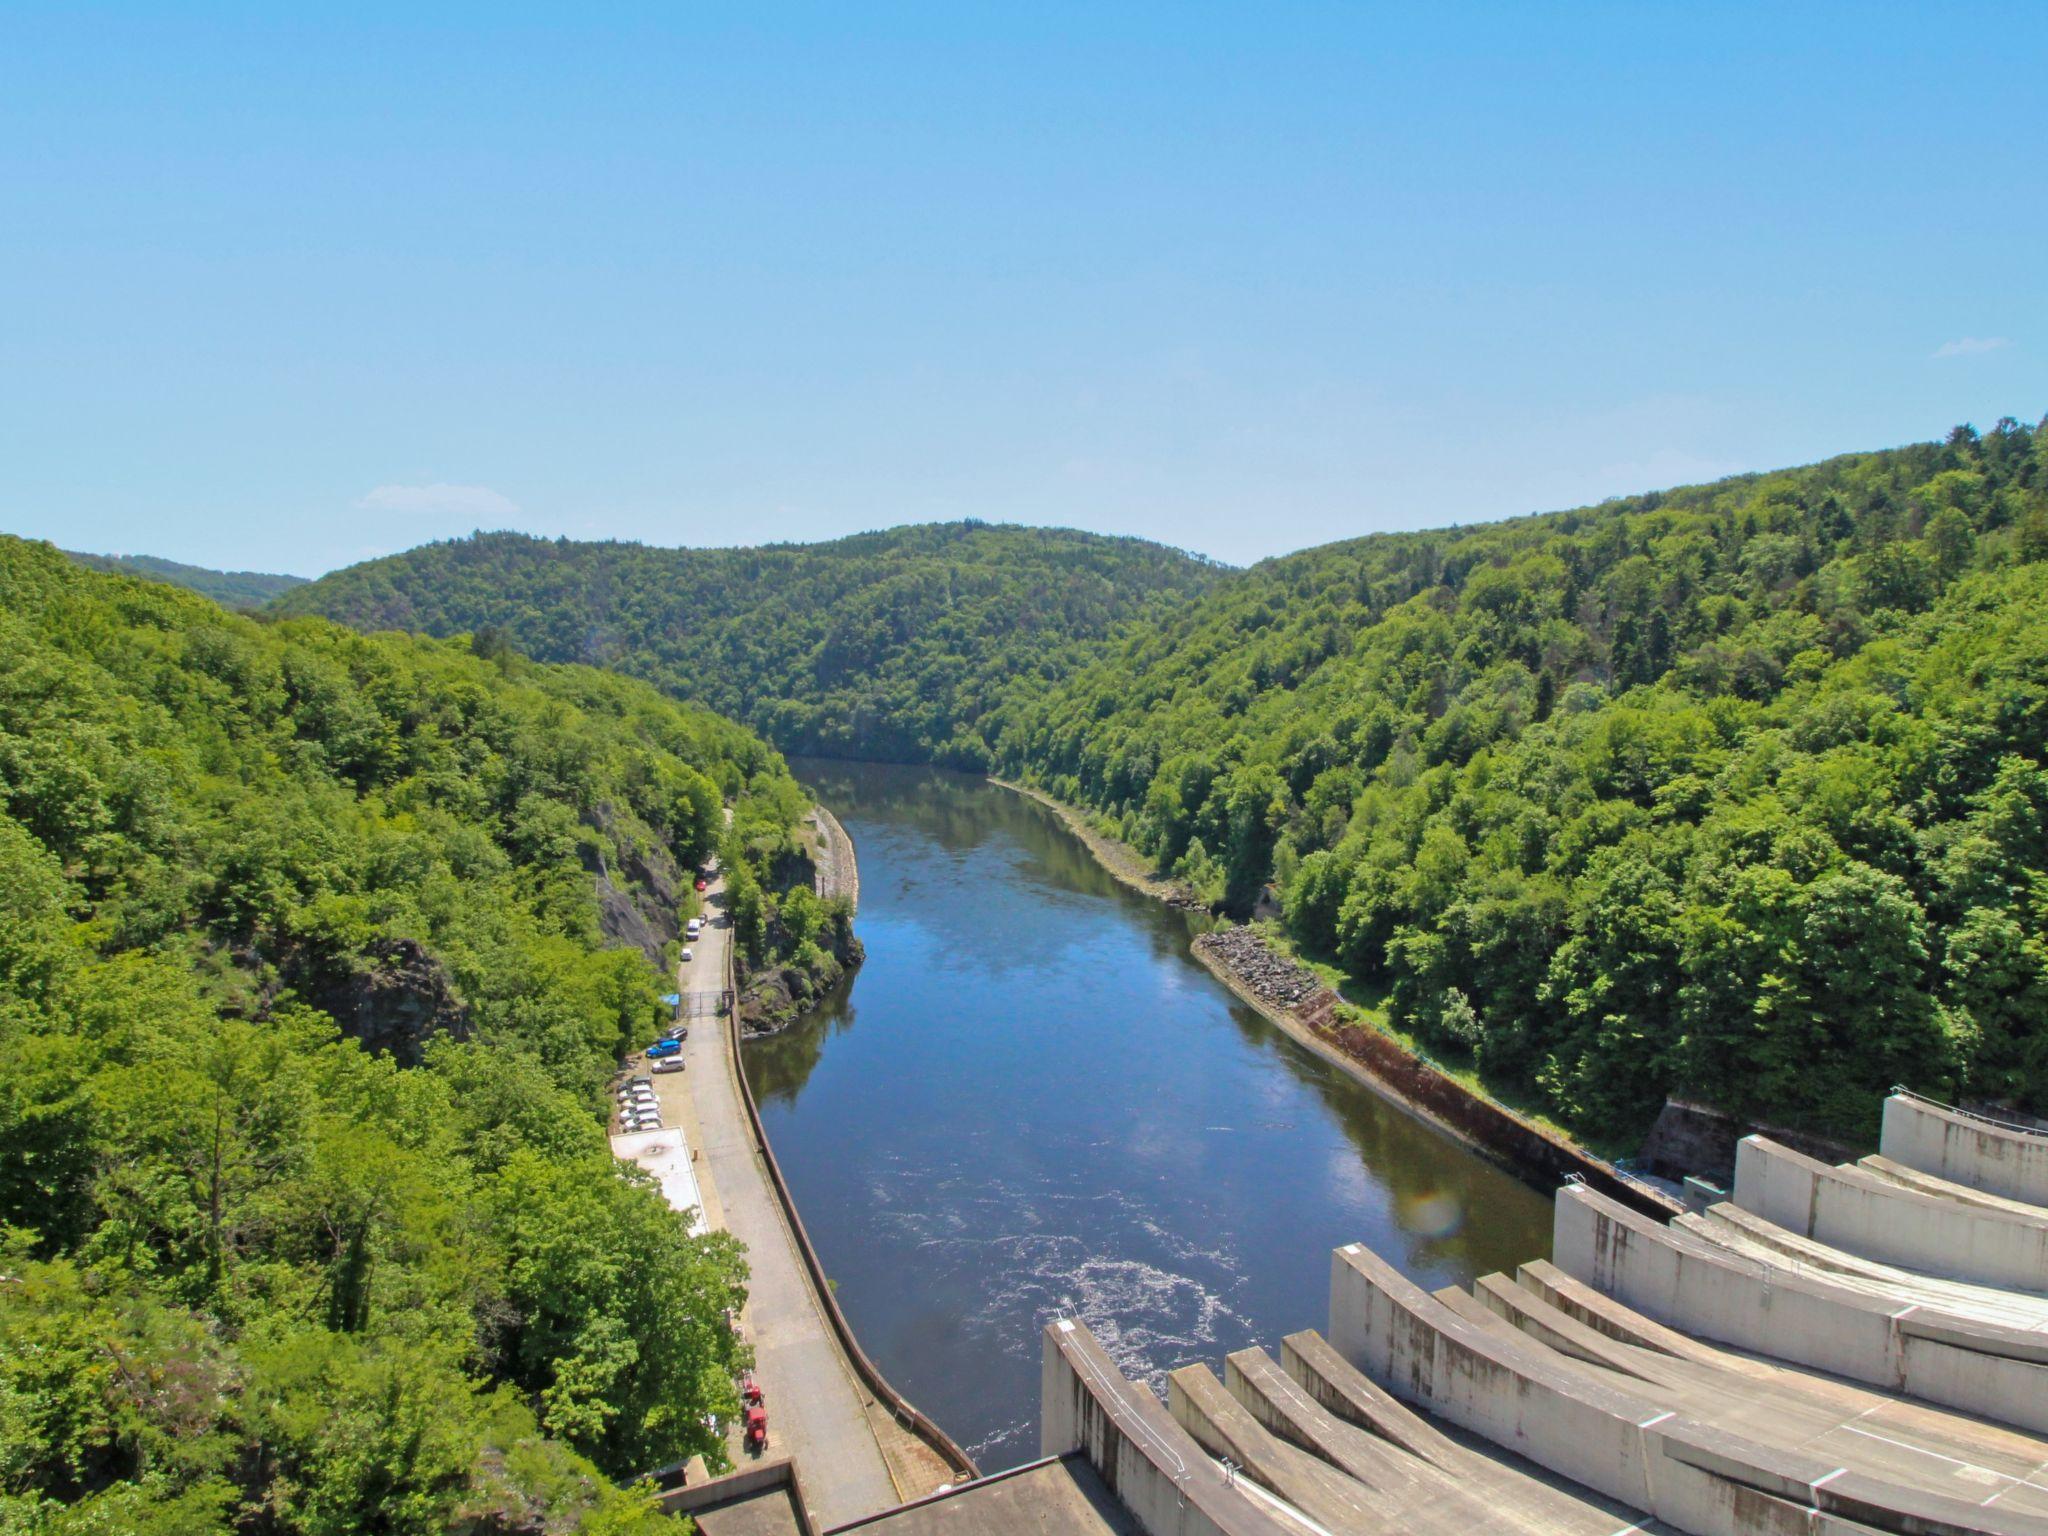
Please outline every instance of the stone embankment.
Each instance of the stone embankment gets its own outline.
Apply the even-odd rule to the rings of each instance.
[[[1233,977],[1259,1000],[1301,1014],[1323,1014],[1334,1010],[1338,996],[1310,970],[1275,953],[1255,929],[1232,925],[1197,937],[1193,945],[1197,952],[1214,957],[1229,969]]]
[[[1191,953],[1232,991],[1290,1037],[1406,1111],[1465,1142],[1547,1194],[1569,1177],[1576,1177],[1634,1209],[1666,1218],[1680,1210],[1676,1200],[1628,1176],[1560,1133],[1522,1117],[1413,1052],[1381,1028],[1346,1018],[1339,996],[1307,968],[1275,952],[1256,926],[1228,925],[1197,937]],[[1090,826],[1081,813],[1038,790],[997,778],[991,781],[1051,808],[1115,878],[1172,906],[1207,910],[1206,905],[1181,883],[1152,874],[1138,851]]]
[[[858,865],[852,840],[835,816],[822,805],[815,805],[811,818],[820,835],[819,845],[814,856],[815,877],[814,888],[822,899],[845,899],[850,910],[857,911],[859,898]]]
[[[1658,1190],[1633,1179],[1559,1133],[1520,1116],[1411,1051],[1383,1030],[1344,1017],[1339,996],[1306,967],[1275,952],[1256,927],[1230,926],[1197,937],[1192,953],[1234,992],[1291,1037],[1412,1114],[1455,1136],[1546,1193],[1575,1177],[1635,1210],[1664,1218],[1676,1213],[1678,1204]]]

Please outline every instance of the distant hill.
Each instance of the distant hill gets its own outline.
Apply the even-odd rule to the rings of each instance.
[[[932,759],[976,767],[982,760],[983,723],[1014,679],[1062,676],[1115,627],[1157,606],[1206,590],[1226,573],[1211,561],[1150,542],[1063,530],[969,523],[908,526],[818,544],[732,549],[685,549],[541,539],[513,533],[485,533],[346,568],[284,594],[272,611],[319,614],[367,630],[398,628],[442,636],[491,629],[537,660],[600,663],[640,677],[754,726],[785,750],[885,759]]]
[[[305,578],[290,575],[240,571],[223,572],[151,556],[125,555],[103,555],[66,551],[71,559],[88,568],[103,572],[125,574],[166,582],[200,593],[225,607],[241,610],[252,610],[305,583]]]
[[[802,547],[696,552],[483,536],[357,567],[286,594],[278,608],[440,633],[493,625],[538,657],[610,663],[745,719],[785,748],[992,767],[1083,808],[1224,910],[1247,916],[1266,890],[1278,896],[1286,940],[1346,984],[1357,1005],[1503,1093],[1594,1136],[1627,1138],[1673,1093],[1769,1121],[1866,1138],[1889,1085],[2048,1113],[2048,430],[2005,419],[1991,430],[1486,525],[1364,537],[1229,571],[1155,545],[1066,532],[953,524]]]
[[[1488,525],[1360,538],[1264,562],[1154,621],[1129,625],[1082,670],[1007,703],[991,745],[998,767],[1096,813],[1157,862],[1240,915],[1276,886],[1289,936],[1414,1039],[1583,1130],[1609,1135],[1643,1126],[1669,1093],[1855,1138],[1871,1137],[1889,1085],[2048,1112],[2048,428],[2003,420],[1993,430]]]

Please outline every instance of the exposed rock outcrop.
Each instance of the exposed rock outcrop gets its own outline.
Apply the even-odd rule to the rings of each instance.
[[[1337,997],[1310,969],[1275,953],[1256,928],[1232,925],[1196,937],[1194,947],[1218,959],[1245,988],[1267,1003],[1305,1015],[1326,1010]]]
[[[740,1025],[745,1034],[772,1034],[792,1025],[822,1000],[826,993],[865,957],[862,943],[849,933],[845,946],[821,952],[822,963],[807,968],[793,964],[770,967],[748,973],[741,986],[738,1002]]]
[[[622,828],[611,805],[599,804],[588,821],[617,852],[609,858],[601,844],[584,848],[584,865],[594,877],[601,931],[609,941],[638,948],[658,967],[665,964],[665,946],[681,936],[676,913],[684,886],[684,876],[668,847]]]
[[[378,938],[366,945],[361,953],[339,966],[331,961],[294,979],[306,1000],[329,1014],[343,1032],[376,1052],[392,1055],[405,1064],[417,1064],[427,1041],[440,1033],[466,1039],[470,1031],[469,1015],[442,963],[411,938]]]

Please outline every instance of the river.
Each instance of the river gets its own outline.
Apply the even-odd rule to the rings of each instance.
[[[1188,952],[1205,919],[1170,910],[1116,883],[1045,807],[978,779],[926,769],[801,760],[792,766],[849,830],[858,850],[865,965],[804,1023],[745,1049],[764,1123],[837,1296],[865,1348],[894,1384],[993,1471],[1036,1456],[1040,1328],[1062,1307],[1085,1320],[1129,1374],[1158,1386],[1167,1369],[1326,1323],[1330,1249],[1360,1239],[1431,1288],[1548,1254],[1550,1201],[1298,1047],[1219,985]]]

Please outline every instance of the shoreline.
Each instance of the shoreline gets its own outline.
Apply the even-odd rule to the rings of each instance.
[[[822,845],[812,851],[813,889],[821,900],[846,899],[850,921],[858,914],[859,878],[856,851],[851,838],[837,819],[822,803],[814,803],[804,822],[814,828]],[[865,956],[856,933],[851,942],[851,958],[841,959],[842,975],[801,1003],[792,996],[789,1015],[764,1024],[758,1015],[740,1030],[745,1039],[763,1039],[778,1035],[804,1021],[822,1003],[826,993],[855,973]],[[736,1012],[741,994],[734,990]],[[776,974],[773,968],[761,975]]]
[[[1203,946],[1190,945],[1190,954],[1235,997],[1303,1048],[1337,1068],[1397,1108],[1500,1165],[1505,1160],[1463,1128],[1439,1116],[1404,1095],[1289,1008],[1282,1007],[1259,996],[1220,955]],[[1520,1177],[1522,1169],[1511,1168]]]
[[[1682,1209],[1660,1191],[1637,1182],[1574,1141],[1526,1119],[1507,1106],[1457,1080],[1371,1024],[1328,1029],[1258,994],[1223,955],[1198,941],[1189,952],[1234,995],[1297,1044],[1338,1069],[1403,1112],[1440,1131],[1548,1195],[1573,1176],[1645,1214],[1664,1220]],[[1138,851],[1088,826],[1080,813],[1043,792],[990,775],[988,781],[1045,805],[1084,843],[1103,868],[1122,883],[1170,906],[1208,910],[1178,883],[1148,871]]]
[[[832,812],[820,802],[813,805],[812,818],[826,843],[822,862],[815,861],[817,870],[817,894],[824,899],[842,897],[848,902],[849,910],[857,915],[860,885],[856,849],[850,836]]]
[[[1185,884],[1152,871],[1148,861],[1132,847],[1090,826],[1081,812],[1038,789],[989,774],[985,780],[1021,795],[1051,810],[1074,836],[1085,844],[1100,866],[1121,883],[1178,910],[1209,911],[1208,905]]]
[[[900,1497],[908,1502],[927,1495],[936,1486],[980,1479],[979,1467],[948,1433],[897,1391],[862,1347],[839,1302],[823,1263],[811,1241],[770,1141],[746,1070],[743,1046],[750,1037],[741,1029],[735,989],[734,1005],[720,1022],[733,1081],[737,1087],[748,1130],[784,1222],[785,1229],[805,1271],[811,1295],[837,1347],[840,1361],[864,1391],[872,1433]],[[942,1480],[905,1465],[904,1445],[890,1446],[889,1432],[916,1446],[942,1469]],[[734,945],[726,945],[725,978],[729,989],[737,986]]]

